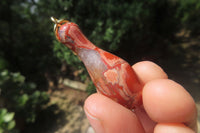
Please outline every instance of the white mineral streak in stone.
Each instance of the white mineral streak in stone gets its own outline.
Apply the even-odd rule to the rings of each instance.
[[[77,48],[77,53],[80,58],[84,63],[87,69],[92,76],[93,80],[97,80],[102,77],[102,73],[107,70],[107,68],[105,64],[103,62],[100,55],[97,51],[89,49],[79,48],[78,50]]]
[[[58,32],[61,42],[64,43],[66,42],[65,37],[65,31],[63,30],[59,30],[59,32]]]
[[[103,94],[107,95],[107,96],[112,94],[111,91],[112,91],[111,88],[106,87],[108,86],[103,86],[103,82],[101,85],[101,81],[100,83],[98,79],[98,82],[96,84],[97,88],[100,89]]]
[[[110,83],[113,85],[118,84],[119,80],[119,74],[117,70],[117,68],[115,68],[107,70],[104,74],[105,77],[109,84]]]

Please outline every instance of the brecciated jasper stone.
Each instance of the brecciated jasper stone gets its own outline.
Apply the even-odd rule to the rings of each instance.
[[[98,92],[112,99],[122,105],[130,109],[132,109],[142,104],[141,95],[142,90],[142,86],[137,77],[134,71],[130,65],[124,60],[116,56],[97,47],[87,39],[76,24],[65,20],[57,21],[59,20],[55,19],[55,33],[58,40],[72,50],[83,62],[86,67],[93,82],[96,87]]]

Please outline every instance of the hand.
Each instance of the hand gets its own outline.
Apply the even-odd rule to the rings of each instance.
[[[94,94],[88,97],[85,102],[84,109],[92,127],[95,129],[96,133],[152,133],[152,132],[157,133],[191,133],[195,132],[196,128],[196,124],[197,114],[195,103],[193,99],[190,95],[182,86],[175,82],[167,78],[167,74],[157,65],[153,63],[148,61],[143,61],[145,62],[140,62],[132,66],[138,77],[141,82],[144,86],[142,94],[143,100],[143,106],[132,111],[124,107],[110,99],[100,94]]]

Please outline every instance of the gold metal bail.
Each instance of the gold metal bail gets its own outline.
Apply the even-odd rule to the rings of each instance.
[[[56,17],[51,17],[51,19],[56,25],[58,23],[58,19],[54,18]]]
[[[54,17],[51,17],[51,20],[55,23],[54,26],[54,31],[56,32],[58,26],[62,25],[61,24],[69,22],[70,21],[61,19],[59,20]]]
[[[51,17],[52,22],[56,23],[54,25],[54,33],[56,30],[57,26],[59,22],[59,20],[54,17]]]

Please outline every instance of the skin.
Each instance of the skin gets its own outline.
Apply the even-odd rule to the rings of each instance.
[[[142,95],[143,99],[143,105],[137,108],[133,111],[131,111],[110,99],[102,95],[97,93],[90,96],[86,99],[84,107],[85,112],[90,123],[96,132],[97,133],[134,133],[132,132],[141,133],[179,133],[194,133],[196,130],[196,126],[197,112],[194,100],[188,92],[179,84],[169,79],[168,78],[166,73],[157,65],[152,62],[147,61],[143,61],[136,64],[132,66],[138,77],[141,83],[144,84]]]

